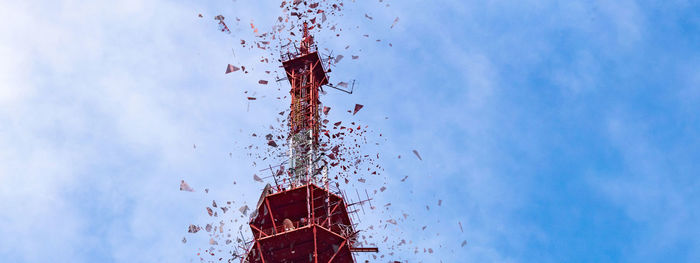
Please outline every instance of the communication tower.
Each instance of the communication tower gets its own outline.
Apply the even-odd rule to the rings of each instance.
[[[254,237],[242,262],[251,263],[291,262],[335,263],[354,262],[353,252],[378,252],[377,248],[359,247],[358,234],[348,211],[349,206],[363,203],[364,201],[348,204],[343,193],[329,182],[328,169],[324,162],[320,162],[322,155],[319,150],[320,116],[320,106],[319,93],[322,86],[329,83],[327,73],[306,22],[304,23],[303,36],[299,47],[294,46],[292,50],[282,55],[282,65],[291,86],[291,106],[289,120],[289,169],[275,174],[275,186],[267,185],[264,189],[249,222]]]

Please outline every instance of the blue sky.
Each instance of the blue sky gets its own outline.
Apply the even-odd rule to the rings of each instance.
[[[392,259],[417,262],[699,262],[700,168],[700,4],[690,1],[424,1],[349,2],[341,22],[359,27],[347,29],[341,38],[319,34],[319,45],[361,57],[341,63],[330,76],[336,80],[356,79],[360,85],[352,96],[332,91],[321,99],[333,108],[330,118],[365,123],[382,136],[381,146],[364,148],[370,154],[379,152],[385,173],[357,187],[372,189],[388,187],[373,200],[379,206],[389,202],[393,205],[365,214],[360,226],[378,225],[378,221],[410,215],[399,224],[371,233],[382,251],[394,252]],[[279,1],[17,1],[0,6],[0,72],[0,256],[6,262],[197,262],[198,248],[208,248],[206,236],[186,234],[186,225],[209,221],[204,209],[213,199],[255,203],[262,185],[251,180],[257,170],[241,148],[255,142],[249,133],[264,131],[287,102],[270,99],[285,92],[256,84],[261,75],[223,75],[227,63],[250,65],[258,72],[276,65],[256,65],[259,54],[238,51],[231,55],[250,20],[263,29],[279,15]],[[244,21],[229,36],[218,31],[212,17],[219,14]],[[356,103],[366,105],[357,116],[342,114]],[[185,180],[197,190],[193,193],[178,190],[180,180]],[[262,98],[249,106],[244,90]],[[411,240],[411,244],[390,249],[400,239]],[[421,152],[422,162],[412,156],[413,148]],[[396,16],[401,19],[394,29],[389,28]],[[434,248],[434,254],[423,253],[422,248]]]

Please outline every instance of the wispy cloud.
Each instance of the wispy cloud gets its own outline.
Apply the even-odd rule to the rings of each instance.
[[[698,51],[692,44],[699,27],[685,10],[694,8],[678,1],[663,7],[638,2],[472,1],[395,1],[386,9],[386,1],[349,4],[342,20],[362,25],[342,32],[358,38],[320,35],[318,40],[337,52],[347,52],[345,62],[332,72],[334,80],[358,79],[358,89],[351,97],[330,92],[323,99],[337,114],[359,102],[366,106],[356,117],[389,138],[377,147],[386,170],[382,178],[369,178],[368,187],[388,186],[375,200],[379,206],[393,204],[365,215],[361,227],[407,214],[404,224],[388,230],[393,238],[406,238],[412,243],[395,251],[395,257],[411,262],[439,258],[448,263],[464,260],[497,262],[548,261],[656,261],[670,258],[688,262],[698,258],[696,198],[697,115]],[[239,79],[223,73],[228,63],[255,65],[257,53],[230,52],[242,30],[229,35],[215,31],[214,14],[237,17],[263,27],[276,18],[277,1],[241,1],[216,3],[113,1],[16,2],[3,5],[0,15],[12,23],[0,23],[0,186],[0,255],[12,262],[117,262],[190,261],[199,250],[196,235],[184,246],[180,241],[188,224],[206,220],[202,206],[212,200],[256,200],[259,186],[250,179],[255,169],[239,150],[251,142],[248,132],[268,125],[286,105],[274,99],[247,107],[243,91],[256,86],[261,74]],[[282,89],[255,89],[259,97],[286,93]],[[181,179],[187,180],[197,192],[178,192]],[[420,151],[422,162],[412,156],[413,149]],[[422,248],[433,248],[435,254],[424,253]],[[379,244],[384,251],[394,243]],[[376,237],[388,232],[370,231]],[[390,29],[396,16],[401,20]]]

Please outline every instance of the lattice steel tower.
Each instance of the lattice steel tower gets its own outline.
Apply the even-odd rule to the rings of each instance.
[[[249,223],[254,239],[242,262],[254,263],[289,262],[354,262],[353,252],[378,252],[377,248],[361,248],[357,239],[358,233],[355,229],[348,212],[348,205],[340,189],[331,189],[327,174],[327,166],[318,161],[323,157],[319,152],[320,110],[319,92],[322,86],[329,83],[323,63],[305,22],[303,36],[299,47],[282,55],[282,63],[291,87],[291,110],[289,118],[289,161],[290,167],[279,181],[275,177],[275,187],[268,184],[264,189]]]

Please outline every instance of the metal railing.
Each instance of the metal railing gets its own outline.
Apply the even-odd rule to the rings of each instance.
[[[291,44],[293,45],[291,49],[288,48],[286,53],[281,53],[280,55],[281,61],[288,61],[299,57],[303,55],[300,51],[296,44]],[[318,47],[317,47],[316,43],[309,44],[309,48],[308,53],[312,53],[318,51]]]

